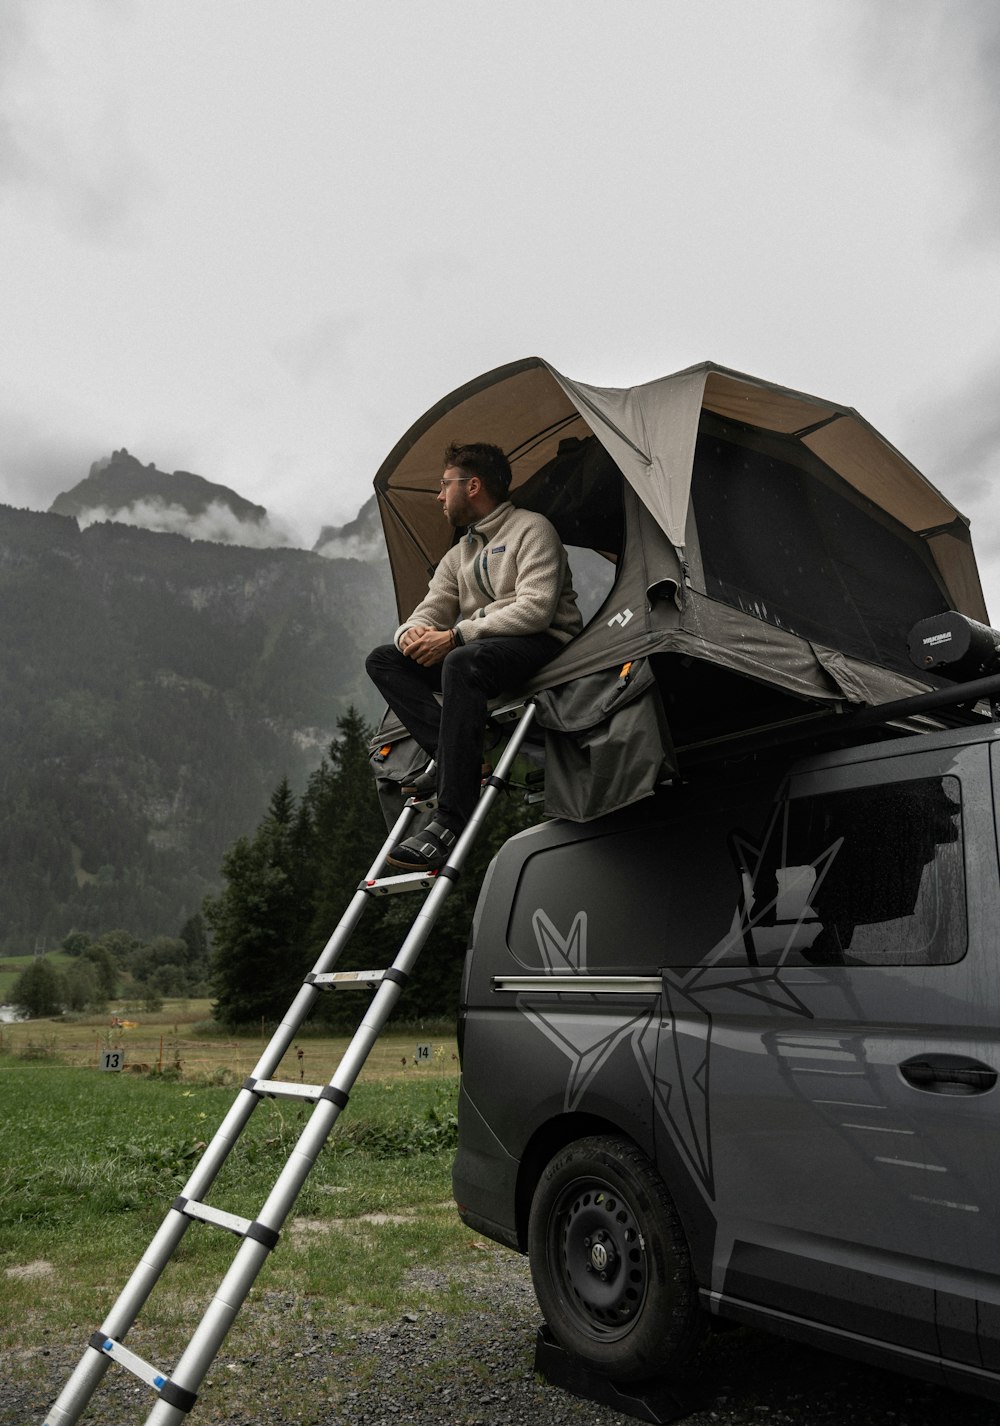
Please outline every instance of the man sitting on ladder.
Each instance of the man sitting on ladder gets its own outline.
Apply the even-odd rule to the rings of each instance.
[[[506,691],[515,691],[579,632],[582,624],[564,547],[552,524],[541,514],[517,508],[507,499],[512,477],[509,462],[499,446],[483,443],[449,445],[437,498],[449,523],[461,534],[436,567],[425,598],[395,633],[393,644],[377,647],[368,657],[366,669],[392,711],[437,767],[421,774],[407,793],[439,799],[434,821],[392,849],[387,861],[403,870],[422,871],[442,867],[475,808],[481,779],[482,743],[488,701]]]

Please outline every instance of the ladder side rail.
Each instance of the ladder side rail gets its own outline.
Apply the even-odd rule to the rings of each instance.
[[[104,1337],[121,1342],[135,1321],[193,1219],[171,1208],[99,1329]],[[192,1172],[181,1193],[186,1199],[201,1200],[210,1188],[261,1098],[244,1086]],[[89,1345],[46,1418],[45,1426],[74,1426],[112,1360],[99,1349]],[[253,1080],[271,1078],[321,990],[304,983],[251,1074]],[[313,968],[313,973],[325,973],[336,963],[371,898],[361,889],[353,897]],[[375,879],[384,866],[389,851],[402,836],[417,809],[406,804],[370,868],[366,880]]]
[[[448,872],[458,872],[475,842],[500,789],[499,784],[505,784],[535,715],[535,705],[528,704],[512,732],[492,778],[483,792],[469,821],[458,840],[446,866],[438,875],[436,883],[418,911],[392,965],[392,969],[406,981],[433,927],[441,903],[449,893],[453,882]],[[330,1082],[332,1087],[346,1092],[351,1088],[402,991],[403,984],[383,980]]]
[[[271,1079],[321,990],[306,982],[300,989],[250,1076],[254,1079]],[[313,967],[312,975],[328,973],[336,963],[371,900],[362,883],[355,893]],[[406,803],[365,877],[364,882],[375,880],[384,868],[389,851],[403,836],[408,825],[418,810],[413,804]],[[188,1197],[201,1197],[199,1192],[191,1192]]]
[[[534,718],[534,706],[529,704],[515,727],[497,767],[456,845],[447,866],[442,870],[409,931],[386,978],[381,983],[328,1086],[332,1097],[319,1100],[257,1218],[264,1229],[279,1231],[340,1114],[372,1048],[381,1033],[432,928],[440,905],[450,892],[460,868],[479,833],[517,755]],[[186,1392],[195,1393],[210,1367],[272,1247],[246,1238],[172,1374],[171,1382]],[[153,1405],[145,1426],[179,1426],[187,1413],[161,1398]]]

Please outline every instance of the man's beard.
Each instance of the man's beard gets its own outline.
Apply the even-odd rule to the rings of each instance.
[[[474,522],[473,513],[468,509],[467,504],[458,509],[445,510],[446,517],[454,529],[462,531]]]

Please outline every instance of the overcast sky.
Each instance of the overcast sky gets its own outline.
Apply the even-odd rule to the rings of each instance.
[[[413,420],[455,386],[505,361],[540,354],[572,378],[615,387],[645,381],[706,359],[854,406],[971,517],[990,613],[1000,619],[1000,526],[994,480],[1000,446],[1000,4],[986,0],[356,0],[0,0],[0,501],[42,509],[114,448],[229,485],[291,524],[302,544],[357,513],[380,462]]]

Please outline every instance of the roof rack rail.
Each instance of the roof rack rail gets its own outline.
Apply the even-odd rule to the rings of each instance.
[[[902,720],[918,717],[938,710],[965,705],[970,713],[968,723],[995,721],[1000,714],[1000,673],[987,677],[932,690],[905,698],[844,713],[823,714],[734,735],[708,744],[680,746],[677,751],[685,767],[778,748],[794,742],[846,735],[869,728],[889,728],[896,725],[901,732],[941,731],[941,727],[899,729],[898,725]],[[992,711],[979,717],[973,712],[973,705],[988,700]]]

